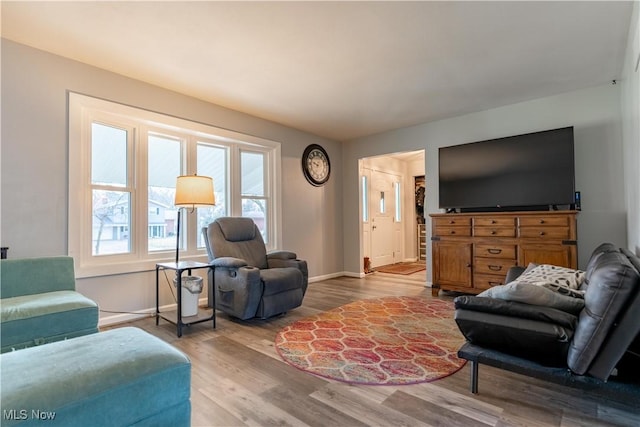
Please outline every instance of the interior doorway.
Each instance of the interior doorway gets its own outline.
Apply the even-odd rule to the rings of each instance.
[[[364,254],[363,269],[365,273],[373,271],[378,267],[401,263],[424,262],[424,254],[421,258],[419,223],[424,228],[424,217],[416,200],[417,190],[416,177],[420,178],[423,187],[422,194],[426,194],[425,173],[425,157],[424,150],[396,153],[360,159],[359,163],[361,228],[361,249]],[[426,282],[426,275],[423,270],[422,277]],[[370,265],[364,266],[366,260]]]

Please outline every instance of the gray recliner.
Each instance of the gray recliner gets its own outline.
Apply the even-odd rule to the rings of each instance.
[[[267,253],[261,233],[251,218],[238,217],[224,217],[217,219],[202,230],[209,259],[215,267],[209,274],[209,282],[211,286],[209,297],[210,304],[214,295],[217,309],[243,320],[256,317],[265,319],[283,313],[301,305],[308,283],[308,272],[306,260],[298,260],[295,253],[287,251],[276,251]]]

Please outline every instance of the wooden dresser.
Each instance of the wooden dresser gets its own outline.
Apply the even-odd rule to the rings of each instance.
[[[476,294],[490,287],[503,284],[508,269],[512,266],[526,266],[531,262],[542,264],[552,264],[577,269],[577,254],[576,211],[538,211],[533,212],[465,213],[443,214],[432,214],[432,234],[433,280],[432,295],[437,296],[440,289]]]

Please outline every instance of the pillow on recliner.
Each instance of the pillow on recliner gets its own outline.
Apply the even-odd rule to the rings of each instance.
[[[573,314],[579,313],[584,308],[584,299],[563,295],[547,288],[517,281],[505,285],[492,287],[477,295],[479,297],[487,297],[510,301],[514,301],[534,305],[550,307]]]

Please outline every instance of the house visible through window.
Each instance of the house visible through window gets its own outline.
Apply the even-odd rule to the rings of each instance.
[[[80,276],[87,276],[152,269],[155,262],[174,258],[176,245],[177,210],[174,204],[176,176],[196,174],[213,177],[216,206],[183,211],[180,248],[182,259],[204,255],[204,245],[200,230],[216,218],[223,216],[243,216],[252,218],[260,230],[269,249],[276,249],[280,238],[277,214],[279,184],[280,144],[275,142],[72,93],[69,97],[69,252],[76,260],[76,268]]]

